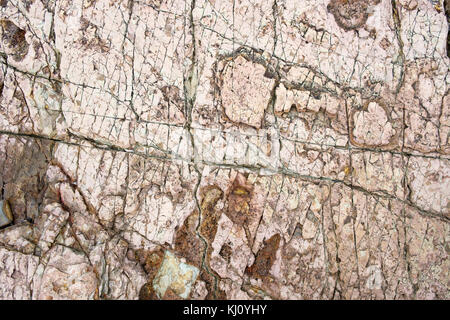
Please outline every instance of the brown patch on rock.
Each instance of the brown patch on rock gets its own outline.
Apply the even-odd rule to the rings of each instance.
[[[239,173],[234,180],[230,191],[228,197],[228,209],[226,213],[229,218],[236,224],[243,227],[245,232],[249,247],[252,248],[253,244],[253,238],[249,228],[250,220],[253,216],[251,208],[251,202],[253,194],[253,186],[247,183],[246,177]]]
[[[362,27],[365,23],[369,15],[368,10],[369,6],[376,5],[381,1],[379,0],[331,0],[328,5],[327,8],[328,11],[333,14],[336,22],[339,26],[345,30],[354,30]]]
[[[184,222],[180,229],[177,231],[175,239],[175,251],[186,259],[187,262],[200,268],[200,273],[199,278],[204,281],[208,292],[206,299],[222,299],[226,298],[226,294],[216,287],[216,280],[218,276],[213,270],[214,276],[207,271],[202,264],[203,255],[205,252],[206,247],[204,243],[196,233],[198,224],[199,216],[198,212],[194,211]],[[201,224],[199,228],[199,233],[207,242],[209,246],[214,239],[217,231],[217,223],[222,212],[215,210],[216,203],[223,197],[223,192],[218,186],[208,186],[202,190],[203,196],[200,206],[202,217]],[[204,263],[209,266],[209,259],[211,252],[210,246],[207,251]]]
[[[272,266],[274,262],[276,257],[276,253],[278,249],[281,238],[280,234],[275,234],[269,239],[265,241],[262,248],[258,252],[256,256],[254,264],[246,269],[246,273],[247,273],[256,278],[264,279],[268,277]]]
[[[390,41],[389,41],[387,37],[384,37],[380,42],[380,47],[384,49],[385,50],[386,50],[392,45]]]
[[[148,282],[142,286],[139,293],[139,300],[159,300],[154,290],[151,282]]]
[[[232,253],[232,249],[228,244],[224,244],[221,249],[219,253],[219,255],[227,261],[227,263],[229,263],[231,258]]]
[[[44,200],[44,196],[48,185],[46,174],[49,163],[48,162],[53,146],[53,142],[44,141],[36,139],[23,139],[18,140],[10,138],[3,148],[0,148],[0,186],[2,186],[3,198],[8,199],[12,213],[16,222],[27,220],[33,221],[37,216],[40,206]]]
[[[138,249],[135,254],[137,260],[143,267],[148,276],[149,282],[151,282],[157,273],[162,262],[164,257],[164,250],[161,248],[153,251],[149,251],[141,249]]]
[[[220,289],[217,289],[216,295],[216,299],[219,300],[227,300],[227,297],[226,292]]]
[[[208,242],[210,244],[212,243],[215,237],[217,230],[217,224],[221,214],[221,212],[214,209],[217,203],[223,196],[223,192],[219,187],[215,186],[210,186],[205,189],[203,199],[201,204],[202,220],[200,228],[200,233]]]
[[[17,26],[9,20],[5,19],[4,20],[0,20],[0,22],[2,33],[2,41],[7,50],[7,54],[11,55],[15,61],[20,61],[24,59],[28,52],[29,45],[26,41],[25,37],[26,31],[22,29]]]
[[[226,300],[227,298],[226,293],[219,288],[215,288],[215,278],[204,269],[202,269],[199,276],[200,280],[204,281],[207,289],[208,293],[205,298],[205,300],[210,300],[214,299],[219,300]]]
[[[242,226],[248,222],[250,211],[250,203],[252,196],[253,187],[247,183],[246,178],[242,174],[238,174],[235,179],[232,185],[231,190],[228,196],[228,209],[226,213],[227,215],[234,223]]]
[[[202,257],[205,247],[204,243],[202,242],[196,234],[196,229],[198,224],[198,220],[199,216],[197,211],[195,211],[190,215],[188,216],[181,227],[177,230],[175,238],[175,252],[186,258],[187,262],[196,266],[201,267]]]
[[[182,298],[177,294],[170,288],[168,288],[165,292],[165,293],[161,300],[185,300]]]

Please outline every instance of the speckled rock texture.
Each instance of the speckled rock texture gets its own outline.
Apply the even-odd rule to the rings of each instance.
[[[0,299],[450,299],[450,151],[449,2],[441,0],[278,0],[267,1],[229,0],[73,0],[0,0]]]

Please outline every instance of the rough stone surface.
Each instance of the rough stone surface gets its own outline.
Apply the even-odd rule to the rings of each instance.
[[[0,299],[450,299],[450,151],[449,2],[440,0],[286,0],[266,1],[160,0],[22,1],[14,0],[0,2]]]

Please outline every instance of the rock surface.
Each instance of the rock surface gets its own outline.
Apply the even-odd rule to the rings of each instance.
[[[2,206],[0,228],[0,299],[450,299],[450,150],[449,3],[442,0],[316,0],[234,1],[228,0],[74,1],[14,0],[0,2],[0,199]]]

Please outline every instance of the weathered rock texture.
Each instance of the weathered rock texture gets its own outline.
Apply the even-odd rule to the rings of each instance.
[[[73,1],[1,1],[0,40],[0,299],[443,299],[450,299],[450,90],[448,38],[448,0],[311,0],[235,1],[229,0]]]

